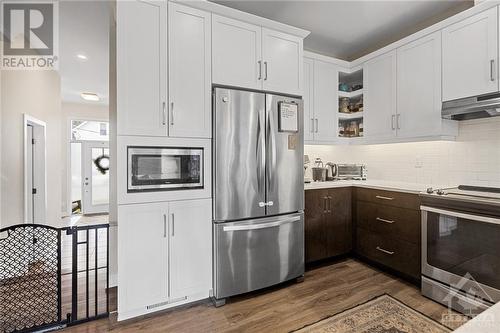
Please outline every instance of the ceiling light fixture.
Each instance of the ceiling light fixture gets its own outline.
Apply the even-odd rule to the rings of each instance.
[[[84,61],[88,60],[88,57],[86,55],[82,54],[77,54],[77,58]]]
[[[99,101],[100,99],[98,95],[94,93],[90,93],[86,92],[85,93],[81,93],[81,98],[87,101]]]

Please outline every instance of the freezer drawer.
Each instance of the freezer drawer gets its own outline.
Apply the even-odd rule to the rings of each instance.
[[[214,224],[214,272],[215,276],[214,289],[215,298],[219,299],[263,288],[304,275],[304,224],[303,213],[297,213],[288,215],[250,220],[239,222]]]

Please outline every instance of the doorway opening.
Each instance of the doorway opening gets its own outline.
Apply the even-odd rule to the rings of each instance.
[[[46,123],[26,114],[24,114],[24,123],[24,223],[45,224],[46,222],[46,127]]]
[[[86,120],[71,120],[70,159],[71,181],[71,215],[80,215],[108,214],[109,208],[109,123],[104,121]]]

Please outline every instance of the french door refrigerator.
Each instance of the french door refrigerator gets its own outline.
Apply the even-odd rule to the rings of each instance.
[[[214,296],[216,304],[223,304],[226,297],[266,287],[304,275],[304,227],[303,140],[303,104],[301,99],[249,91],[220,88],[215,88],[213,93],[214,113],[213,143],[214,239]]]

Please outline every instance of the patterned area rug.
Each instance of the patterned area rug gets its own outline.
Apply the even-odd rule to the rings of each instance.
[[[388,295],[383,295],[353,308],[332,316],[310,325],[296,331],[300,333],[312,332],[317,333],[400,333],[445,333],[452,332],[448,328],[409,307]]]

